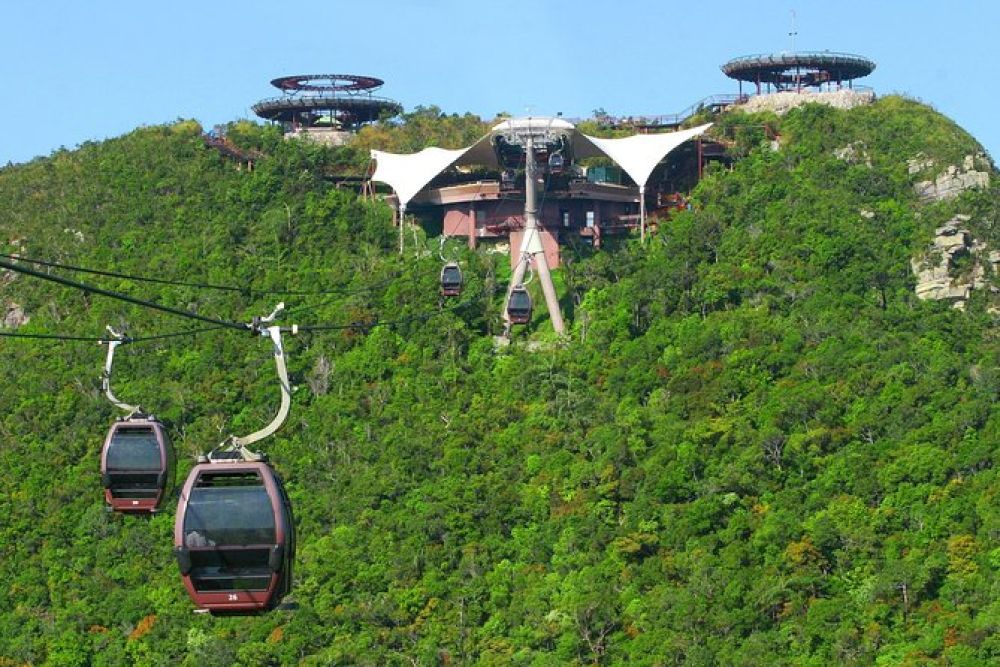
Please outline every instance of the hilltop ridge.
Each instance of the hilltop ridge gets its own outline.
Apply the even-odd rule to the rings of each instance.
[[[1000,350],[995,332],[996,270],[986,262],[962,312],[949,302],[918,299],[912,260],[925,256],[937,230],[961,214],[963,229],[986,248],[1000,249],[996,171],[982,157],[973,159],[988,179],[945,199],[923,198],[919,187],[983,151],[971,136],[925,105],[893,96],[849,111],[808,104],[785,115],[726,113],[712,128],[738,158],[731,169],[710,169],[691,195],[692,210],[675,214],[644,247],[634,237],[600,250],[568,248],[559,284],[573,333],[533,353],[523,340],[552,340],[544,328],[529,326],[509,348],[494,349],[507,259],[462,251],[467,284],[461,308],[440,308],[434,242],[420,229],[407,230],[426,256],[397,255],[391,210],[325,178],[357,168],[372,143],[408,146],[423,136],[475,133],[475,119],[428,112],[364,132],[355,146],[332,148],[285,140],[274,129],[234,122],[226,135],[236,148],[261,154],[250,172],[205,145],[194,121],[143,129],[0,171],[1,252],[176,281],[246,287],[244,292],[88,276],[96,285],[221,318],[247,322],[285,298],[294,322],[344,325],[287,341],[294,402],[288,424],[264,447],[287,482],[298,525],[299,557],[293,595],[300,609],[244,619],[193,616],[170,552],[173,509],[147,520],[110,515],[103,508],[97,462],[101,439],[115,413],[98,392],[103,350],[95,345],[0,338],[0,489],[0,665],[547,664],[988,664],[1000,658],[999,545]],[[268,348],[260,341],[224,330],[123,347],[116,370],[116,394],[147,406],[167,422],[185,473],[193,455],[270,420],[276,399]],[[0,298],[24,316],[5,332],[99,335],[108,323],[141,335],[180,331],[194,324],[134,306],[3,272]],[[973,271],[971,259],[957,255],[946,270],[958,278]],[[328,292],[311,296],[269,293],[280,290]]]

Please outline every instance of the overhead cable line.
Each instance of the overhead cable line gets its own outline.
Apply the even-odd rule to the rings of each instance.
[[[243,331],[254,331],[254,325],[217,319],[178,309],[118,292],[107,290],[61,277],[38,271],[0,259],[0,267],[9,270],[56,283],[65,286],[123,301],[175,315],[208,323],[215,326],[196,331],[198,332],[225,328]],[[427,312],[393,320],[383,321],[378,319],[366,322],[355,322],[341,325],[327,324],[282,327],[282,331],[293,332],[356,329],[369,329],[379,326],[390,326],[420,319],[428,319],[434,316],[437,312]],[[173,333],[147,337],[141,340],[151,340],[189,334],[187,332]],[[107,341],[107,338],[98,338],[59,336],[58,339],[73,340],[98,340]],[[22,334],[14,337],[23,337],[56,338],[56,335],[42,334]],[[456,310],[470,304],[472,299],[444,310]],[[140,339],[130,339],[136,341]]]
[[[240,287],[170,280],[144,277],[108,271],[93,269],[15,255],[0,253],[0,258],[9,259],[36,265],[108,277],[125,279],[143,282],[218,290],[240,292],[251,291]]]
[[[373,291],[381,287],[388,285],[401,276],[405,272],[401,271],[397,271],[385,279],[376,283],[351,291],[346,289],[340,292],[325,292],[325,294],[339,294],[344,296]],[[288,315],[299,312],[315,310],[334,303],[336,299],[328,299],[313,305],[304,305],[285,310],[284,315]],[[324,294],[317,291],[315,294]]]
[[[181,281],[148,277],[94,269],[3,253],[0,253],[0,258],[8,259],[46,267],[103,276],[158,284],[233,292],[255,295],[268,296],[278,295],[311,296],[359,293],[375,289],[397,277],[399,273],[383,282],[353,290],[345,288],[338,288],[326,290],[292,290],[288,289],[278,290],[265,290],[229,285],[220,285],[208,283]]]
[[[170,333],[135,337],[128,337],[128,342],[133,343],[139,343],[185,336],[198,334],[221,330],[226,327],[218,326],[180,331]]]
[[[111,342],[116,339],[106,336],[84,336],[57,334],[10,332],[0,331],[0,337],[26,339],[37,339],[59,341],[79,341],[105,343]],[[126,337],[120,342],[124,344],[141,343],[145,342],[199,334],[224,329],[220,326],[208,327],[147,336]]]
[[[57,276],[41,272],[0,259],[0,267],[13,271],[84,291],[120,300],[141,306],[223,327],[245,331],[249,329],[248,325],[209,317],[163,305],[155,302],[141,299],[117,292],[100,288]]]
[[[366,322],[356,322],[344,325],[295,325],[294,331],[298,332],[355,329],[370,329],[380,326],[393,326],[419,320],[427,320],[443,311],[450,312],[460,310],[474,303],[476,299],[486,293],[486,287],[472,298],[437,311],[428,311],[392,320],[373,320]],[[287,331],[292,331],[292,327],[288,327]],[[285,331],[286,327],[281,329]]]
[[[0,337],[27,339],[39,339],[61,341],[78,341],[97,342],[101,343],[110,340],[106,337],[98,336],[99,337],[89,336],[78,336],[54,334],[29,333],[9,332],[4,332],[0,331]]]

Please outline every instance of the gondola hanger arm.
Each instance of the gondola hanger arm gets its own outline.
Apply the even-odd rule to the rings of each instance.
[[[527,279],[522,280],[521,285],[523,287],[531,283],[534,277],[534,270],[532,265],[531,258],[530,254],[524,253],[522,260],[525,263],[528,275]]]
[[[281,394],[281,400],[278,412],[270,423],[262,429],[248,435],[240,437],[233,436],[230,441],[233,446],[245,452],[245,456],[252,453],[245,449],[250,445],[273,435],[284,423],[289,413],[291,401],[291,393],[281,334],[281,326],[273,325],[263,328],[260,324],[270,324],[284,308],[284,303],[280,303],[269,316],[262,318],[255,318],[251,328],[254,332],[271,339],[273,346],[273,354],[278,377]],[[297,332],[297,327],[293,326],[291,330],[293,334]],[[251,458],[260,457],[257,455]]]
[[[117,347],[130,341],[124,334],[116,331],[110,325],[106,327],[112,338],[106,341],[108,348],[102,380],[102,388],[106,396],[115,407],[127,412],[129,417],[141,412],[141,407],[137,405],[131,405],[123,402],[116,397],[113,393],[110,385],[114,356]]]

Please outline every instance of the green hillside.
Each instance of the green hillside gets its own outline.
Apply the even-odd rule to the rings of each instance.
[[[213,318],[245,322],[286,301],[285,324],[334,326],[286,340],[294,391],[291,419],[264,447],[285,479],[295,509],[299,541],[294,597],[299,609],[246,618],[194,615],[171,554],[174,500],[152,520],[105,513],[98,470],[101,441],[116,413],[99,391],[105,349],[93,342],[0,339],[0,665],[667,665],[996,664],[1000,659],[1000,353],[991,290],[976,289],[964,312],[915,297],[910,259],[926,251],[937,227],[961,212],[977,241],[1000,250],[998,187],[922,204],[913,187],[981,149],[970,136],[927,106],[894,97],[851,112],[809,105],[781,117],[728,114],[713,129],[741,157],[731,170],[712,168],[693,194],[694,210],[679,214],[643,247],[633,238],[605,250],[568,249],[558,276],[573,335],[556,342],[540,314],[507,348],[495,348],[507,257],[464,252],[467,287],[458,306],[438,304],[436,240],[408,231],[409,252],[399,257],[390,208],[333,185],[327,176],[358,168],[367,145],[412,145],[421,135],[461,143],[479,129],[476,119],[422,110],[400,128],[374,127],[353,147],[330,149],[282,140],[278,131],[241,123],[228,128],[231,142],[262,155],[250,171],[205,145],[196,122],[177,122],[0,170],[0,252],[160,279],[244,288],[236,292],[55,271],[50,272]],[[220,329],[127,345],[116,357],[114,392],[165,420],[186,474],[197,454],[269,421],[279,400],[268,343],[248,334]],[[30,321],[6,332],[101,336],[109,323],[141,337],[211,326],[32,278],[1,272],[0,303],[23,308]],[[935,166],[907,167],[917,157]]]

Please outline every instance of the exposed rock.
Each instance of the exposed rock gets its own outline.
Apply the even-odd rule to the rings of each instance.
[[[989,251],[984,244],[974,239],[962,225],[970,220],[970,215],[959,214],[937,229],[932,243],[924,257],[911,259],[911,268],[917,279],[915,293],[919,299],[945,300],[952,301],[955,308],[964,309],[973,289],[993,288],[987,282],[986,264],[991,265],[994,275],[1000,265],[1000,251]],[[958,259],[970,254],[973,260],[972,269],[962,276],[954,277],[952,273]]]
[[[791,91],[785,91],[753,96],[744,104],[739,107],[749,113],[768,111],[781,115],[799,106],[809,103],[818,103],[842,109],[848,109],[873,103],[875,99],[875,92],[847,89],[835,91],[820,92],[806,91],[799,92]]]
[[[916,174],[935,165],[934,160],[928,157],[923,153],[918,153],[915,157],[907,161],[908,173],[912,175]]]
[[[71,228],[64,228],[63,232],[72,235],[78,242],[82,243],[85,239],[84,235],[81,231]]]
[[[25,324],[30,321],[30,317],[26,315],[23,309],[19,304],[12,302],[8,302],[5,307],[5,313],[2,324],[4,328],[17,328]]]
[[[933,180],[926,180],[916,183],[914,187],[919,197],[926,201],[937,201],[952,198],[969,189],[988,187],[990,176],[985,156],[981,155],[967,155],[963,160],[961,167],[951,165]],[[977,166],[983,166],[984,171],[977,170]]]
[[[933,242],[936,248],[948,253],[954,253],[969,249],[969,233],[965,230],[958,227],[960,222],[957,218],[953,218],[948,224],[935,230],[935,238]]]
[[[868,168],[872,168],[871,160],[864,143],[860,141],[856,141],[843,147],[834,151],[834,156],[838,159],[842,160],[850,164],[862,164]]]

